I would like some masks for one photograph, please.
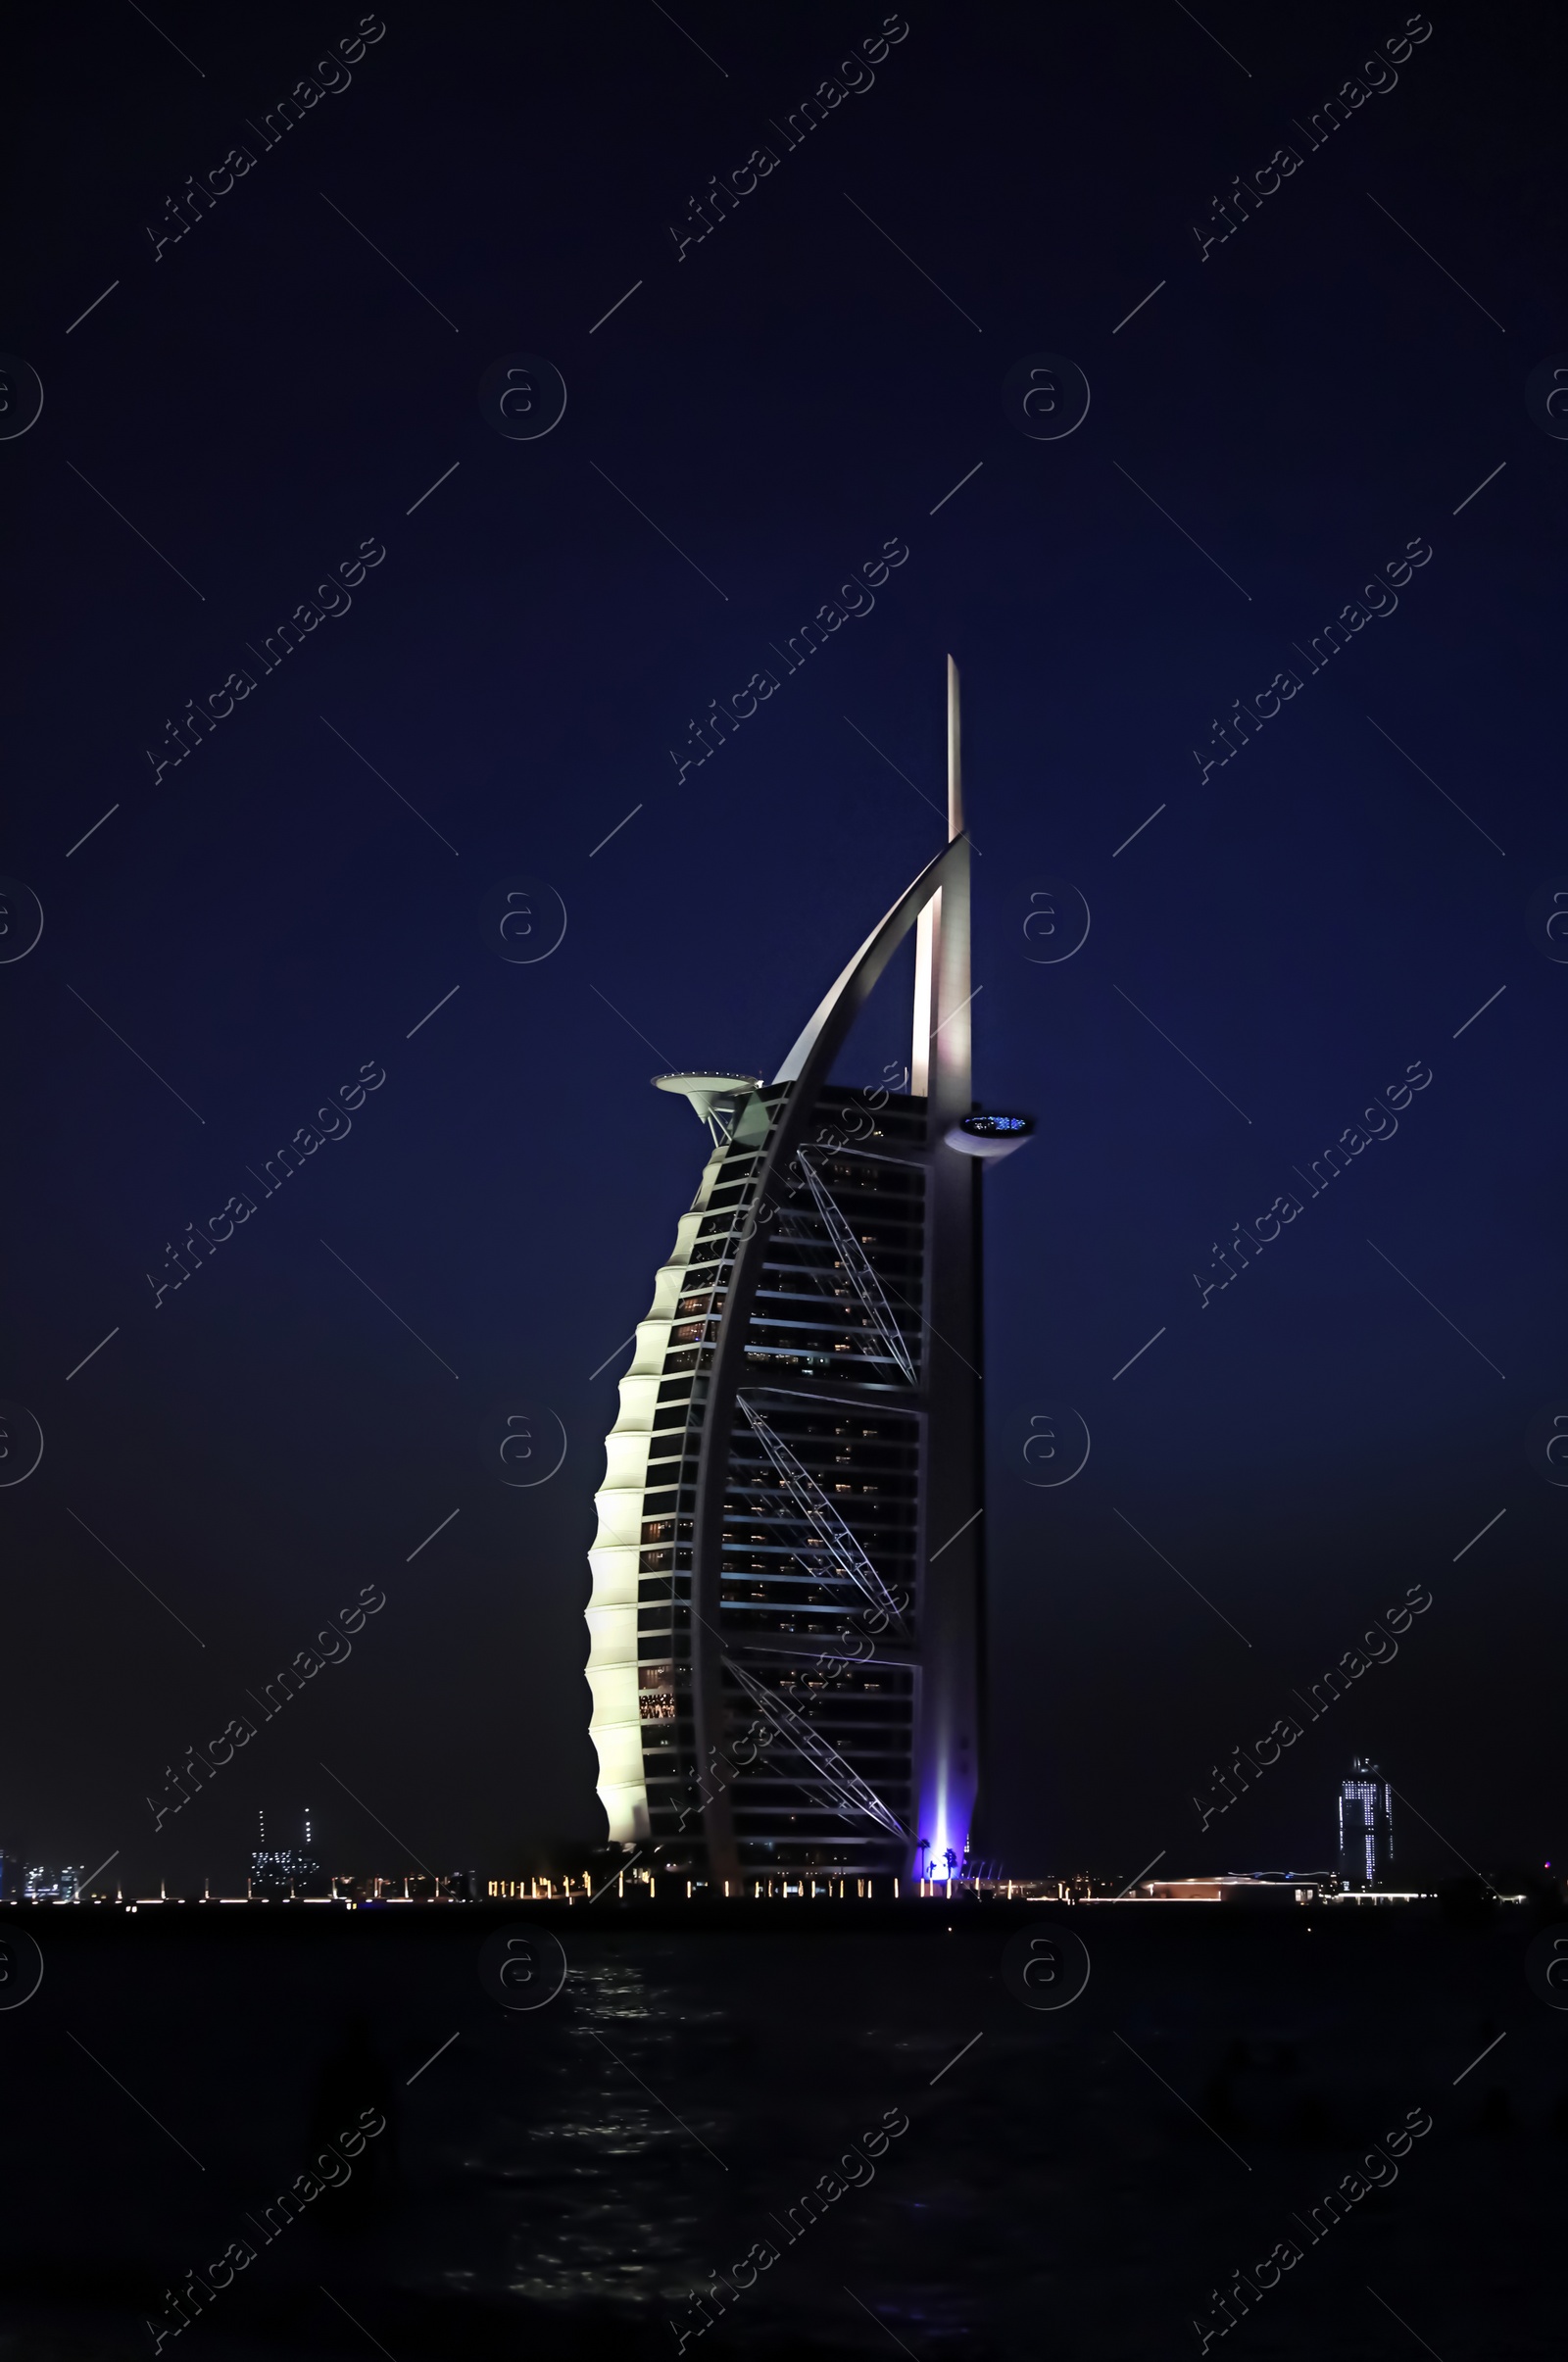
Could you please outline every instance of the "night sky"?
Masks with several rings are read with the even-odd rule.
[[[1545,926],[1568,864],[1559,746],[1568,440],[1526,380],[1568,355],[1561,261],[1561,12],[1101,8],[590,7],[209,10],[102,0],[8,35],[6,816],[4,1461],[0,1845],[136,1886],[240,1881],[259,1806],[283,1839],[306,1801],[328,1867],[510,1869],[602,1837],[583,1670],[592,1501],[627,1342],[703,1166],[704,1135],[648,1078],[671,1065],[774,1069],[827,982],[942,840],[944,657],[960,664],[976,888],[976,1093],[1040,1119],[1035,1142],[986,1179],[991,1714],[984,1848],[1017,1871],[1328,1863],[1337,1780],[1365,1749],[1395,1781],[1397,1861],[1438,1873],[1557,1856],[1564,1519],[1538,1434],[1567,1396],[1562,1052],[1568,976]],[[1201,1834],[1191,1797],[1415,1586],[1432,1603],[1258,1786]],[[156,1834],[147,1796],[363,1593],[385,1605]],[[1069,1484],[1030,1489],[1017,1438],[1047,1405],[1086,1422],[1090,1457]],[[549,1481],[509,1490],[485,1441],[519,1402],[566,1445]],[[908,1055],[900,969],[868,1009],[840,1074],[872,1084]],[[704,762],[702,717],[775,685]],[[778,651],[827,604],[828,643],[793,672]],[[303,1133],[304,1161],[268,1195],[267,1160]],[[535,931],[499,956],[506,894]]]

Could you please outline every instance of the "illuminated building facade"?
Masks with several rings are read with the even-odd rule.
[[[29,1901],[43,1900],[74,1902],[79,1900],[80,1866],[67,1865],[58,1869],[39,1864],[26,1866],[23,1886],[23,1898]]]
[[[259,1812],[259,1845],[251,1852],[248,1890],[252,1896],[284,1896],[319,1892],[323,1883],[320,1868],[311,1851],[312,1837],[310,1808],[304,1808],[304,1843],[301,1848],[269,1848],[266,1835],[265,1812]]]
[[[963,829],[956,673],[949,662],[949,843],[885,915],[819,1004],[771,1084],[735,1072],[659,1076],[659,1087],[685,1095],[709,1128],[712,1149],[636,1340],[597,1499],[588,1665],[600,1788],[612,1842],[660,1842],[716,1883],[800,1867],[946,1878],[967,1848],[979,1777],[982,1656],[981,1169],[1033,1129],[1027,1118],[977,1113],[970,1079],[969,845]],[[914,1029],[907,1089],[855,1091],[827,1080],[854,1021],[900,942],[916,930]]]
[[[1393,1863],[1392,1790],[1376,1763],[1359,1756],[1353,1758],[1350,1776],[1341,1783],[1339,1805],[1339,1872],[1347,1886],[1368,1886],[1383,1882]]]

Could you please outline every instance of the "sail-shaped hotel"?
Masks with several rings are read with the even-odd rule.
[[[944,1878],[968,1846],[980,1770],[983,1624],[981,1179],[984,1163],[1019,1145],[1033,1127],[1025,1116],[979,1114],[970,1096],[970,859],[960,778],[957,673],[948,666],[949,841],[872,931],[817,1006],[771,1083],[727,1071],[657,1076],[659,1087],[685,1095],[707,1125],[712,1148],[638,1332],[598,1495],[587,1667],[601,1796],[612,1841],[647,1845],[733,1892],[769,1873],[817,1870]],[[857,1015],[909,928],[916,929],[913,1033],[907,1092],[852,1090],[828,1079]]]

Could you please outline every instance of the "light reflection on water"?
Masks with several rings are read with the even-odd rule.
[[[494,2288],[557,2316],[595,2312],[656,2329],[674,2351],[668,2320],[700,2325],[689,2300],[763,2241],[778,2257],[741,2296],[720,2295],[726,2346],[822,2337],[824,2304],[846,2352],[887,2341],[877,2320],[906,2328],[978,2353],[976,2306],[945,2279],[932,2284],[928,2243],[954,2209],[952,2154],[940,2182],[917,2198],[904,2186],[917,2163],[913,2119],[921,2099],[956,2123],[964,2113],[961,2082],[937,2098],[928,2081],[975,2028],[975,1960],[955,1958],[937,1983],[958,1988],[935,2031],[906,2022],[930,2010],[932,1979],[917,2009],[889,1971],[886,1947],[864,1941],[826,1950],[816,1940],[714,1939],[704,1947],[657,1939],[637,1948],[572,1946],[567,1984],[552,2011],[496,2026],[489,2055],[465,2061],[489,2093],[483,2126],[469,2124],[461,2168],[479,2219],[502,2231],[502,2251],[465,2265],[464,2289]],[[857,2137],[906,2107],[912,2130],[814,2220],[786,2220]],[[451,2291],[460,2284],[450,2261],[437,2276]],[[845,2297],[846,2279],[877,2318]]]
[[[389,2123],[353,2177],[267,2246],[182,2351],[194,2362],[339,2362],[353,2340],[324,2288],[399,2362],[544,2362],[577,2353],[673,2354],[697,2290],[725,2306],[702,2354],[909,2354],[1105,2361],[1183,2350],[1192,2313],[1415,2103],[1432,2108],[1441,2131],[1246,2331],[1258,2354],[1385,2353],[1363,2323],[1365,2281],[1421,2297],[1437,2267],[1460,2275],[1442,2299],[1453,2352],[1501,2350],[1465,2291],[1464,2257],[1508,2280],[1510,2352],[1555,2352],[1547,2293],[1537,2330],[1531,2290],[1560,2175],[1558,2020],[1526,2016],[1519,1964],[1529,1929],[1455,1933],[1418,1923],[1240,1926],[1209,1916],[1084,1915],[1095,1972],[1080,2001],[1054,2016],[1020,2008],[998,1975],[1007,1928],[942,1914],[883,1934],[675,1933],[566,1919],[567,1983],[547,2008],[506,2015],[478,1985],[476,1925],[446,1914],[390,1930],[283,1923],[268,1937],[90,1930],[75,1960],[59,1939],[23,2042],[6,2051],[9,2107],[0,2114],[0,2362],[78,2362],[144,2353],[163,2290],[205,2264],[368,2098]],[[799,2205],[892,2110],[909,2126],[810,2222]],[[178,2146],[70,2051],[74,2026],[178,2136]],[[716,2281],[763,2240],[778,2256],[737,2299]],[[1455,2090],[1452,2079],[1505,2026],[1511,2039]]]

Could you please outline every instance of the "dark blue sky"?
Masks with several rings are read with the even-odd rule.
[[[347,7],[220,21],[181,5],[43,17],[9,99],[5,349],[38,372],[42,416],[0,449],[10,542],[4,870],[42,902],[42,940],[0,971],[10,1156],[0,1392],[42,1424],[42,1464],[5,1492],[3,1843],[90,1865],[117,1845],[130,1881],[235,1878],[259,1803],[281,1825],[307,1797],[333,1863],[512,1865],[538,1842],[600,1833],[584,1679],[586,1550],[619,1356],[701,1169],[702,1134],[647,1078],[664,1064],[776,1065],[824,985],[941,837],[944,655],[960,664],[977,889],[977,1091],[1039,1116],[1037,1141],[988,1179],[992,1724],[987,1843],[1018,1868],[1325,1860],[1336,1778],[1361,1747],[1462,1857],[1555,1857],[1564,1496],[1529,1463],[1526,1427],[1568,1390],[1563,1353],[1563,995],[1531,900],[1568,872],[1557,722],[1567,447],[1531,422],[1526,376],[1568,345],[1559,290],[1561,16],[1544,7],[1416,17],[1325,6],[1298,24],[1230,8],[907,9],[884,54],[874,11],[688,6],[400,11],[282,134],[275,105],[329,53],[361,46]],[[1262,1785],[1200,1838],[1190,1796],[1415,1583],[1434,1604]],[[367,1585],[387,1595],[353,1646],[155,1837],[147,1795]],[[509,1493],[481,1465],[480,1429],[512,1398],[553,1407],[568,1448],[549,1484]],[[550,434],[512,441],[480,415],[484,371],[519,354],[553,363],[568,401]],[[480,938],[485,898],[517,877],[554,889],[568,924],[550,959],[510,965]],[[1007,371],[1041,354],[1074,362],[1092,397],[1075,432],[1035,441],[1004,410]],[[1030,1492],[1004,1446],[1036,1403],[1076,1407],[1093,1449],[1070,1486]],[[1297,1176],[1417,1061],[1432,1080],[1317,1199]],[[386,1077],[272,1199],[246,1179],[367,1066]],[[771,653],[892,542],[908,556],[796,674]],[[1087,898],[1089,940],[1054,966],[1024,957],[1029,893],[1050,883]],[[692,722],[766,667],[779,687],[705,765],[676,774]],[[248,1189],[257,1212],[154,1309],[167,1248]],[[1294,1190],[1301,1214],[1204,1304],[1217,1248]],[[1282,670],[1301,686],[1223,768],[1194,759]],[[238,671],[256,685],[175,767],[165,726]],[[772,167],[698,243],[688,203],[763,146]],[[176,242],[166,204],[239,146],[253,162]],[[845,1071],[874,1081],[907,1037],[890,981]],[[1296,163],[1221,243],[1212,202],[1286,147]],[[1316,672],[1300,650],[1362,596],[1382,605]],[[307,602],[321,618],[270,673],[251,653]],[[791,147],[790,117],[828,75],[844,95]],[[1407,1859],[1460,1866],[1406,1811]],[[1343,126],[1313,123],[1352,76]]]

